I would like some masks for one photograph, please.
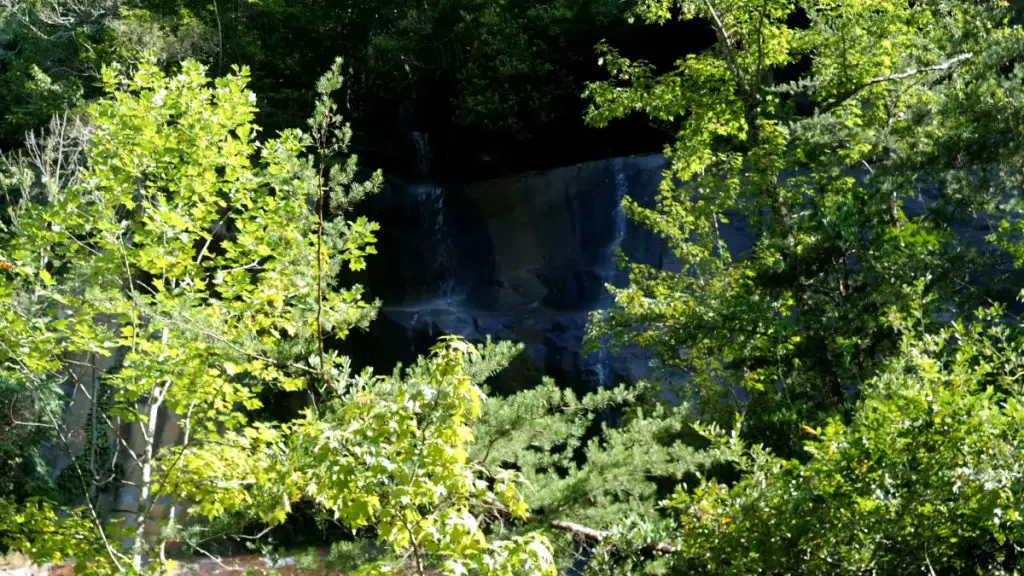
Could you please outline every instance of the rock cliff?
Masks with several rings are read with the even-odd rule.
[[[534,384],[543,374],[555,377],[561,384],[581,391],[645,376],[648,364],[640,352],[580,354],[589,313],[610,303],[605,284],[621,285],[626,280],[614,261],[619,248],[632,259],[663,267],[672,265],[672,256],[658,239],[626,219],[620,203],[626,194],[642,203],[653,202],[666,162],[659,154],[608,159],[459,186],[441,187],[430,184],[389,181],[385,190],[368,205],[369,213],[380,223],[379,256],[371,260],[367,282],[373,295],[382,299],[384,308],[368,334],[354,337],[349,351],[358,362],[389,370],[396,360],[408,361],[424,351],[440,334],[456,334],[478,341],[490,336],[524,343],[527,352],[494,385],[500,391],[512,391]],[[740,250],[751,244],[740,221],[726,231],[730,244]]]

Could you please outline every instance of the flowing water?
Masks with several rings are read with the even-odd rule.
[[[415,247],[426,260],[428,265],[423,268],[427,271],[420,287],[419,297],[426,302],[441,300],[452,302],[460,299],[456,283],[457,262],[455,246],[450,230],[445,201],[445,188],[432,184],[427,183],[411,185],[408,189],[411,199],[411,208],[417,212],[417,220],[421,229],[419,234],[410,235],[414,238],[430,238],[423,246]]]
[[[612,177],[615,194],[615,206],[612,213],[612,237],[605,250],[604,259],[599,269],[604,284],[614,284],[621,274],[616,261],[618,253],[626,236],[627,224],[625,211],[622,204],[629,191],[627,179],[622,158],[617,158],[611,163]],[[584,377],[591,389],[603,388],[615,384],[611,365],[612,357],[607,347],[603,345],[580,359]],[[611,304],[611,294],[604,290],[598,304],[599,309],[608,308]]]
[[[430,178],[433,160],[432,153],[429,142],[429,135],[423,132],[411,132],[409,136],[415,150],[416,156],[416,162],[417,176],[422,179],[427,180]]]

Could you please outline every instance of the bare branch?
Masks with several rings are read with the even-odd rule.
[[[594,529],[575,523],[559,520],[552,520],[548,524],[553,528],[571,533],[583,539],[598,542],[603,542],[608,536],[609,532]],[[670,544],[659,542],[650,542],[641,546],[640,550],[644,552],[650,552],[662,554],[673,554],[677,552],[676,548]]]
[[[120,6],[120,0],[50,0],[33,5],[22,0],[0,0],[0,12],[42,39],[53,41],[64,39],[73,36],[79,28],[93,29],[108,17],[116,14]]]
[[[96,511],[91,495],[91,491],[85,484],[84,476],[76,460],[72,457],[70,460],[75,469],[81,483],[87,506],[94,526],[102,542],[109,557],[118,571],[123,573],[124,569],[119,560],[127,560],[127,558],[113,547],[109,541],[106,534],[101,521]],[[71,444],[67,437],[52,414],[47,413],[57,434],[69,456],[73,456],[72,455]]]
[[[583,540],[599,543],[603,542],[610,536],[609,532],[592,528],[579,524],[562,520],[552,520],[547,523],[551,528],[570,533]],[[640,547],[640,551],[648,553],[655,553],[667,555],[677,553],[677,548],[670,544],[661,542],[649,542]],[[502,504],[491,500],[485,500],[484,504],[492,508],[501,514],[506,516],[510,515],[510,510]],[[531,521],[528,516],[526,521]]]
[[[266,362],[272,365],[280,367],[289,367],[311,375],[317,375],[320,373],[312,368],[291,362],[281,362],[268,357],[253,351],[247,350],[238,345],[217,333],[194,324],[187,323],[168,317],[156,314],[151,314],[153,318],[160,321],[175,325],[185,330],[205,336],[227,346],[236,352],[249,357]]]

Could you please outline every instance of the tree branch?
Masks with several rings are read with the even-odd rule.
[[[549,527],[560,531],[567,532],[583,540],[601,543],[611,534],[609,532],[592,528],[579,524],[562,520],[552,520],[547,523]],[[643,552],[667,555],[677,553],[676,547],[670,544],[662,542],[648,542],[638,549]],[[489,499],[484,501],[485,505],[491,507],[503,515],[510,516],[510,510],[501,503]],[[528,515],[526,521],[532,520]]]
[[[750,93],[750,87],[744,74],[739,65],[736,54],[737,50],[732,41],[725,26],[711,0],[705,0],[706,7],[713,20],[713,27],[720,40],[723,45],[727,60],[729,65],[732,69],[740,88],[743,92]]]
[[[288,367],[315,376],[319,374],[315,369],[292,362],[279,361],[253,351],[247,350],[215,332],[206,329],[198,324],[189,324],[173,318],[154,313],[148,314],[154,319],[174,325],[187,331],[207,337],[219,343],[224,345],[238,353],[249,357],[266,362],[277,367]]]
[[[92,522],[108,556],[119,572],[126,571],[118,559],[129,560],[125,556],[117,551],[110,542],[94,505],[91,495],[91,491],[85,484],[85,477],[74,457],[70,441],[53,414],[46,412],[65,450],[82,486],[83,493]]]
[[[593,529],[582,525],[566,521],[558,520],[551,520],[548,525],[553,528],[570,533],[583,539],[602,543],[609,534],[605,531]],[[649,542],[640,547],[640,550],[644,552],[652,552],[662,554],[673,554],[677,552],[676,548],[670,544],[659,542]]]
[[[823,106],[820,112],[828,112],[835,109],[867,88],[878,84],[906,79],[924,73],[950,70],[960,63],[973,57],[973,53],[968,52],[959,54],[945,61],[932,65],[873,78],[855,87]]]

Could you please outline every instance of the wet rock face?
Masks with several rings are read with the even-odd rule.
[[[639,354],[610,355],[602,352],[584,356],[579,353],[589,313],[609,304],[605,283],[620,285],[626,280],[613,259],[620,247],[631,259],[662,267],[671,266],[671,257],[659,240],[627,220],[620,204],[626,194],[645,205],[653,202],[666,161],[659,155],[610,159],[454,187],[389,182],[385,191],[369,203],[369,214],[381,224],[378,243],[379,255],[370,261],[367,283],[373,296],[381,298],[385,306],[368,334],[354,338],[350,352],[355,360],[389,370],[395,360],[409,361],[444,334],[456,334],[478,341],[489,336],[524,343],[527,352],[495,382],[495,389],[510,391],[533,385],[545,374],[555,377],[562,385],[584,390],[642,376],[648,364]],[[735,232],[742,246],[742,223]]]
[[[355,360],[389,371],[396,361],[408,362],[428,349],[442,334],[456,334],[480,342],[488,336],[524,343],[526,351],[513,367],[501,374],[494,386],[498,391],[512,391],[533,385],[545,374],[578,392],[650,375],[648,360],[640,350],[614,355],[599,352],[583,356],[580,351],[590,312],[609,306],[606,284],[623,285],[626,280],[613,261],[619,248],[632,260],[665,269],[677,269],[677,262],[659,239],[626,219],[620,203],[626,195],[647,206],[653,203],[667,162],[660,154],[609,159],[452,187],[394,181],[369,205],[371,216],[381,224],[379,255],[370,261],[368,287],[385,305],[369,333],[354,339],[350,351]],[[756,242],[744,219],[734,216],[719,228],[735,259],[742,257]],[[987,218],[977,218],[953,228],[963,243],[981,247],[992,228]],[[917,195],[904,199],[907,216],[918,216],[940,199],[937,191],[923,186]],[[983,286],[990,279],[978,276],[974,281]],[[1015,294],[1008,294],[1005,301],[1013,306]],[[866,173],[853,170],[852,175],[862,179]],[[1008,269],[998,268],[992,274],[1008,273]]]

